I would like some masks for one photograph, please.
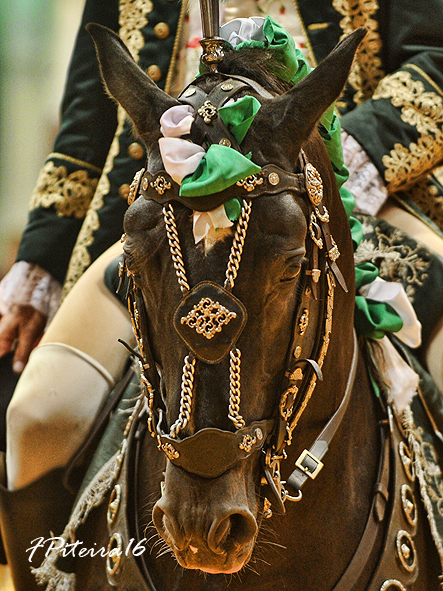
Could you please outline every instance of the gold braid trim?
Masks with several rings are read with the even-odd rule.
[[[84,218],[92,200],[98,182],[97,178],[91,179],[86,170],[78,170],[70,174],[65,166],[55,166],[52,161],[48,161],[41,170],[34,190],[31,197],[30,210],[32,211],[39,207],[47,208],[54,206],[56,212],[59,217],[74,217],[80,219]]]
[[[103,207],[104,196],[108,194],[110,189],[108,174],[113,168],[115,158],[118,154],[120,149],[119,139],[124,127],[126,112],[119,106],[117,116],[118,122],[116,132],[96,191],[87,213],[72,254],[62,294],[62,300],[67,295],[84,271],[91,263],[91,258],[87,248],[94,242],[94,233],[100,226],[98,211]],[[119,34],[131,52],[135,61],[139,60],[139,51],[144,45],[144,39],[141,31],[148,23],[146,16],[153,8],[151,0],[120,0],[119,8],[120,12],[119,24],[121,28]]]
[[[425,86],[421,80],[413,80],[410,71],[399,71],[383,79],[373,96],[373,100],[389,99],[394,107],[401,109],[401,119],[405,122],[416,128],[420,135],[416,142],[411,142],[408,147],[396,142],[389,155],[384,155],[382,161],[386,168],[384,176],[388,184],[388,191],[393,192],[403,189],[438,164],[443,159],[443,97],[435,92],[425,90]]]
[[[432,175],[428,175],[417,182],[407,192],[407,194],[426,216],[427,216],[443,231],[443,196],[438,187],[432,181],[433,176],[441,185],[443,182],[443,166],[432,171]]]
[[[373,17],[379,8],[377,0],[333,0],[332,4],[334,9],[345,17],[339,22],[343,32],[342,38],[362,26],[366,27],[368,31],[357,52],[349,77],[349,84],[356,91],[353,100],[357,106],[371,97],[379,82],[384,76],[381,59],[377,55],[381,52],[382,43],[378,30],[378,23]]]

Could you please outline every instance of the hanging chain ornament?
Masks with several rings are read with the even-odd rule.
[[[196,359],[191,355],[185,356],[182,380],[181,391],[182,392],[180,406],[179,416],[175,423],[171,426],[170,433],[171,438],[175,438],[180,430],[184,429],[190,420],[194,378],[195,366]]]
[[[228,291],[232,290],[238,273],[251,211],[251,201],[243,200],[241,214],[238,221],[229,257],[224,288]],[[163,210],[166,229],[171,255],[180,289],[185,296],[190,290],[180,244],[173,206],[169,204]],[[170,436],[176,438],[179,431],[185,428],[190,419],[196,358],[191,354],[185,358],[184,363],[181,388],[181,396],[179,416],[170,429]],[[234,346],[230,352],[230,393],[228,417],[238,429],[246,425],[240,413],[241,385],[240,376],[240,362],[241,352]]]
[[[230,389],[229,412],[228,417],[233,422],[237,429],[244,427],[246,423],[240,413],[241,389],[240,373],[241,353],[239,349],[233,348],[230,352]]]
[[[174,210],[172,204],[168,204],[168,208],[164,207],[163,212],[170,249],[171,254],[179,285],[183,294],[190,290],[190,288],[187,281],[183,258],[174,214]]]

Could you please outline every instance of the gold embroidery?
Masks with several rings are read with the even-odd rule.
[[[394,106],[401,109],[401,117],[403,121],[415,127],[420,134],[416,142],[412,142],[408,147],[396,142],[389,155],[385,154],[382,160],[386,168],[385,179],[388,183],[388,191],[396,191],[427,172],[443,158],[443,98],[434,92],[425,90],[425,86],[421,80],[413,80],[410,72],[404,71],[399,71],[385,78],[380,84],[373,96],[373,100],[390,99]]]
[[[47,160],[52,159],[58,159],[66,161],[76,165],[80,167],[86,168],[96,172],[101,175],[102,169],[92,164],[78,159],[70,156],[66,154],[56,152],[52,152],[47,156]]]
[[[438,226],[443,230],[443,196],[436,185],[432,183],[430,174],[413,185],[407,192],[407,194],[426,216],[427,216]],[[440,168],[440,175],[443,171]],[[432,171],[435,176],[436,171]]]
[[[370,98],[384,74],[381,59],[377,56],[380,52],[382,45],[378,30],[378,23],[373,17],[379,8],[377,0],[333,0],[333,8],[345,17],[339,22],[344,33],[342,38],[361,26],[366,27],[368,31],[361,43],[352,67],[349,79],[349,84],[356,91],[353,100],[357,105]]]
[[[103,206],[104,196],[108,194],[110,189],[108,174],[113,168],[115,158],[118,154],[120,149],[119,139],[124,127],[126,112],[119,106],[117,115],[118,123],[115,135],[96,191],[87,213],[76,243],[69,266],[62,294],[62,299],[67,295],[84,271],[91,263],[91,258],[87,248],[94,242],[94,233],[100,226],[98,212]],[[119,33],[131,52],[137,63],[140,49],[145,45],[141,29],[147,25],[148,21],[145,15],[152,11],[152,0],[120,0],[119,8],[120,12],[119,23],[121,27]]]
[[[86,170],[79,170],[69,174],[65,166],[55,166],[53,162],[49,161],[43,167],[38,178],[36,186],[32,195],[30,207],[31,211],[39,207],[50,208],[53,204],[58,216],[63,217],[69,217],[73,216],[79,219],[84,217],[88,209],[98,182],[97,178],[91,179]]]
[[[145,15],[153,10],[152,0],[120,0],[119,5],[120,13],[119,23],[121,27],[120,32],[120,36],[123,41],[130,50],[135,60],[138,61],[138,54],[144,45],[144,38],[141,29],[147,25],[148,21]]]
[[[419,244],[408,242],[406,234],[397,228],[393,228],[389,234],[382,231],[382,227],[377,226],[374,218],[364,216],[361,219],[364,237],[354,254],[354,259],[356,264],[368,261],[374,263],[379,269],[379,276],[383,279],[390,282],[400,282],[405,286],[405,290],[409,300],[413,303],[417,291],[427,279],[431,262],[431,255]]]

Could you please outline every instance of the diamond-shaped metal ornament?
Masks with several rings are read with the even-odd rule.
[[[174,315],[174,327],[196,357],[208,363],[218,363],[226,356],[239,337],[246,323],[247,317],[246,308],[237,298],[223,288],[211,282],[202,282],[187,294],[178,307]]]

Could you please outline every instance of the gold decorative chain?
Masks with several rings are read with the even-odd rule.
[[[180,430],[184,429],[188,423],[190,418],[193,393],[193,389],[195,366],[196,360],[191,354],[185,357],[183,371],[181,389],[181,396],[179,416],[176,421],[171,427],[170,432],[170,437],[175,438]]]
[[[241,428],[245,426],[245,422],[240,413],[241,389],[240,367],[241,361],[241,353],[239,349],[233,348],[230,352],[230,388],[229,411],[228,417],[234,424],[237,428]]]
[[[183,258],[180,245],[178,233],[172,204],[168,204],[168,207],[163,207],[163,212],[171,254],[179,285],[183,294],[190,290],[186,275]]]
[[[251,200],[247,201],[243,200],[241,215],[238,222],[231,250],[226,274],[226,278],[224,286],[225,289],[233,289],[235,280],[237,276],[243,249],[251,211]]]
[[[229,257],[224,288],[232,290],[238,273],[252,206],[250,201],[243,200],[241,215],[238,221]],[[163,212],[170,251],[179,285],[183,294],[187,293],[190,289],[187,279],[178,233],[173,206],[169,204],[163,208]],[[183,369],[179,417],[170,429],[170,437],[175,438],[180,430],[184,429],[190,420],[193,391],[195,366],[196,360],[192,355],[187,355]],[[237,428],[245,427],[245,422],[240,413],[241,385],[240,376],[240,363],[241,351],[235,348],[230,351],[230,395],[228,416]]]

